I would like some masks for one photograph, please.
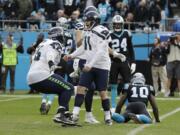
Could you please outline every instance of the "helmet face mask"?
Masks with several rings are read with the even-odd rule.
[[[112,20],[113,24],[113,27],[114,31],[121,31],[123,28],[124,23],[124,19],[119,15],[115,15]]]
[[[117,32],[122,30],[123,28],[123,23],[113,23],[113,27],[114,31],[118,31]]]
[[[91,28],[92,25],[93,27],[93,22],[91,21],[87,21],[89,20],[85,21],[85,29],[87,29],[87,30]]]

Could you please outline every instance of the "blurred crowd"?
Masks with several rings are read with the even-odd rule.
[[[15,27],[23,29],[27,29],[26,28],[34,30],[41,29],[47,29],[55,25],[57,20],[62,17],[64,17],[72,21],[82,20],[83,12],[84,9],[89,0],[23,0],[0,0],[0,20],[18,20],[12,23],[7,21],[3,27]],[[111,23],[112,18],[116,13],[122,16],[127,24],[124,27],[132,30],[144,28],[145,26],[149,26],[153,29],[159,29],[159,28],[163,22],[163,19],[177,17],[173,12],[172,8],[176,7],[180,7],[180,2],[177,0],[90,0],[90,2],[94,4],[97,8],[100,14],[101,24],[106,25]],[[134,23],[131,22],[138,22],[138,24]],[[49,24],[48,21],[52,21]],[[26,20],[22,21],[19,20]],[[2,21],[1,24],[2,26]]]

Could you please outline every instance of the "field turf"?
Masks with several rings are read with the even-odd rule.
[[[0,135],[135,135],[133,134],[142,135],[180,135],[180,97],[170,98],[166,98],[158,97],[157,100],[159,108],[161,119],[161,123],[157,124],[141,125],[143,124],[134,124],[132,121],[127,124],[119,124],[115,123],[111,126],[105,126],[103,119],[103,112],[101,109],[101,103],[99,98],[95,98],[93,102],[93,112],[96,117],[102,123],[95,125],[90,125],[84,122],[84,105],[83,105],[80,116],[80,123],[84,127],[63,127],[59,124],[55,124],[52,119],[56,111],[57,105],[57,98],[56,98],[48,115],[40,115],[39,109],[41,100],[40,95],[28,95],[16,94],[12,95],[7,94],[3,95],[0,95]],[[75,99],[72,97],[70,106],[71,110]],[[150,105],[149,104],[149,109],[152,114]]]

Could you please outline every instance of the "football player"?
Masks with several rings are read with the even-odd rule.
[[[104,112],[105,118],[104,116],[105,124],[110,125],[112,125],[112,122],[110,112],[110,103],[107,94],[107,90],[108,76],[110,68],[110,61],[108,49],[108,45],[110,41],[110,35],[109,31],[106,27],[99,25],[99,16],[98,12],[94,11],[88,11],[84,16],[85,24],[85,28],[88,30],[85,35],[83,39],[83,45],[79,47],[76,51],[71,54],[63,58],[67,60],[71,59],[76,58],[86,52],[87,49],[90,52],[86,54],[86,63],[84,66],[82,74],[81,74],[79,83],[77,87],[77,93],[75,97],[75,102],[73,110],[73,117],[72,117],[74,121],[78,121],[79,117],[80,108],[83,103],[84,100],[85,90],[89,88],[93,81],[95,83],[96,87],[100,94],[102,105]]]
[[[111,62],[110,78],[111,96],[111,102],[112,112],[116,111],[115,110],[116,104],[117,90],[118,86],[117,82],[119,73],[122,77],[124,85],[127,83],[129,83],[131,74],[132,73],[135,71],[136,66],[134,62],[134,52],[131,40],[131,36],[130,32],[124,29],[123,28],[124,21],[122,17],[119,15],[115,15],[112,20],[113,26],[113,31],[111,34],[112,41],[109,46],[115,51],[118,53],[122,53],[126,58],[126,60],[125,61],[121,61],[121,60],[117,58],[111,57],[112,63]],[[129,66],[130,62],[131,64],[131,69]]]
[[[62,48],[63,52],[62,50],[62,57],[67,54],[68,54],[72,53],[75,49],[75,45],[72,33],[67,29],[68,27],[68,20],[66,18],[62,17],[58,20],[58,22],[57,26],[63,27],[64,31],[64,43],[63,41],[64,46]],[[62,59],[61,59],[60,63],[57,65],[62,67],[63,68],[57,71],[56,72],[67,79],[68,82],[72,82],[72,80],[69,76],[69,74],[73,71],[72,64],[73,62],[72,61],[66,62]]]
[[[54,27],[49,30],[48,35],[48,39],[47,39],[40,43],[36,49],[32,59],[32,62],[27,76],[27,80],[29,87],[36,90],[39,92],[49,94],[57,94],[58,96],[58,101],[59,105],[57,113],[54,118],[54,122],[62,123],[64,124],[71,125],[76,124],[72,121],[67,113],[68,109],[68,105],[71,97],[71,94],[74,89],[74,87],[69,83],[64,80],[61,76],[54,73],[54,69],[61,68],[57,66],[60,60],[62,52],[63,40],[64,39],[63,34],[63,29],[60,27]]]
[[[91,110],[92,108],[92,104],[93,98],[95,87],[94,82],[87,91],[85,95],[85,107],[86,111],[85,116],[85,122],[92,124],[96,124],[100,123],[94,116]],[[91,51],[86,50],[86,52],[82,55],[77,58],[79,59],[75,59],[74,62],[74,71],[71,75],[71,77],[75,77],[77,78],[82,71],[83,68],[85,63],[86,63],[86,54],[87,54]],[[80,22],[76,24],[76,35],[77,47],[80,47],[83,43],[82,41],[85,34],[86,34],[86,30],[84,30],[84,23],[81,22],[80,24]],[[94,6],[90,6],[88,7],[84,10],[84,14],[89,11],[97,11],[97,10]]]
[[[92,107],[92,103],[93,99],[94,91],[96,87],[94,83],[94,82],[90,85],[89,86],[91,87],[88,87],[88,91],[86,92],[85,99],[85,105],[86,111],[85,118],[85,122],[87,122],[91,124],[96,124],[100,122],[96,120],[91,111]],[[72,75],[75,77],[76,75],[77,77],[78,71],[82,71],[83,68],[85,63],[86,63],[86,61],[89,57],[90,55],[91,57],[92,53],[91,49],[86,49],[83,54],[78,56],[79,59],[80,57],[79,64],[75,64],[73,65],[77,65],[75,70]],[[77,34],[77,45],[78,47],[82,45],[81,44],[85,45],[88,42],[83,38],[84,40],[82,43],[82,37],[87,37],[86,36],[86,34],[89,34],[88,30],[83,28],[83,24],[81,23],[80,25],[80,23],[76,26],[78,26],[76,36]],[[84,14],[87,14],[89,12],[96,12],[97,14],[97,9],[93,6],[89,6],[84,10]],[[109,53],[111,53],[114,57],[118,57],[118,58],[122,59],[122,55],[121,54],[117,54],[114,50],[114,53],[109,47],[108,50],[109,48]],[[78,70],[79,69],[81,70]]]
[[[49,111],[51,107],[51,105],[54,99],[54,94],[42,94],[42,99],[41,101],[40,112],[43,116],[44,115],[48,114]],[[41,42],[43,42],[44,39],[44,35],[45,34],[41,33],[37,36],[37,40],[36,41],[32,46],[28,47],[27,52],[27,53],[31,55],[32,58],[33,54],[34,56],[35,50]],[[34,92],[34,90],[30,90],[31,93],[31,91]]]
[[[160,122],[159,117],[158,108],[155,99],[154,95],[155,93],[152,86],[148,85],[145,84],[145,79],[142,73],[135,73],[132,78],[129,85],[127,83],[125,86],[122,92],[123,93],[120,98],[120,99],[116,108],[116,112],[112,114],[112,119],[118,123],[122,123],[127,122],[130,120],[132,120],[136,123],[140,123],[145,124],[152,123],[152,119],[150,115],[147,110],[148,101],[149,101],[152,107],[154,116],[156,121],[156,122]],[[121,113],[122,106],[127,98],[129,102],[125,111],[123,114],[119,114]]]

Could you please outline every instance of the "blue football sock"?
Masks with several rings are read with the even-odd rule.
[[[112,116],[112,120],[113,120],[118,123],[124,123],[125,121],[125,119],[123,115],[117,113],[113,113]]]
[[[116,103],[117,91],[118,85],[116,84],[111,84],[111,106],[112,108],[116,108]]]
[[[42,103],[46,103],[47,99],[47,94],[42,94]]]
[[[143,114],[139,115],[137,115],[137,117],[139,120],[140,121],[145,124],[149,124],[152,123],[151,117],[150,119],[148,116],[147,116]]]
[[[53,101],[55,96],[54,94],[48,94],[48,104],[52,104]]]

